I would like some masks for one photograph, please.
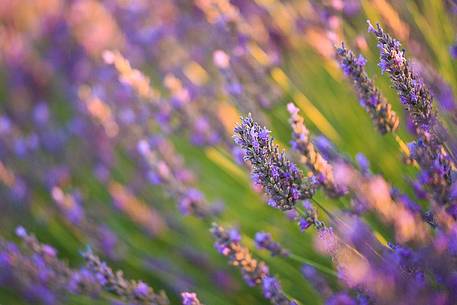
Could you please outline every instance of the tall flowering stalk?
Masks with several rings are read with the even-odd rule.
[[[129,302],[134,302],[135,304],[152,305],[168,305],[169,302],[167,297],[163,291],[157,293],[150,287],[142,281],[134,281],[125,279],[122,271],[115,272],[104,262],[100,260],[100,258],[93,254],[90,249],[83,253],[83,256],[86,262],[88,270],[93,273],[100,286],[107,291],[123,298]]]
[[[421,79],[414,73],[410,63],[405,56],[405,51],[401,46],[400,42],[384,32],[378,23],[376,28],[369,23],[369,31],[374,33],[378,41],[378,47],[380,51],[380,67],[383,72],[388,72],[393,86],[410,116],[418,135],[418,140],[412,146],[411,156],[418,162],[422,169],[420,180],[431,194],[434,199],[440,203],[447,203],[449,199],[450,186],[452,185],[452,181],[451,159],[449,155],[446,151],[443,142],[443,134],[445,131],[439,122],[433,109],[432,95]]]
[[[249,250],[240,244],[240,236],[238,232],[233,229],[229,231],[226,230],[221,226],[213,224],[211,231],[216,240],[215,247],[221,254],[228,257],[231,265],[236,266],[240,268],[244,279],[249,286],[255,286],[261,284],[263,279],[268,275],[269,271],[267,266],[264,262],[260,262],[253,258]]]
[[[393,110],[391,104],[383,97],[378,89],[370,78],[365,70],[366,60],[362,55],[357,56],[349,49],[348,49],[342,44],[336,51],[337,58],[341,68],[346,76],[351,80],[359,98],[360,103],[370,115],[374,123],[381,134],[384,134],[395,131],[398,127],[399,123],[399,118]]]
[[[374,33],[378,41],[378,47],[380,51],[380,61],[379,65],[382,71],[389,73],[393,86],[399,95],[401,101],[410,114],[416,127],[429,131],[436,123],[436,119],[432,103],[432,96],[421,80],[414,74],[411,66],[405,55],[405,51],[402,47],[399,41],[393,38],[383,30],[379,24],[376,25],[376,28],[369,23],[369,32]]]
[[[262,285],[264,296],[274,305],[297,305],[298,303],[294,300],[290,300],[283,291],[279,282],[275,277],[270,275],[268,266],[264,262],[255,260],[248,249],[240,244],[241,239],[238,231],[233,229],[229,231],[225,230],[223,227],[216,224],[213,224],[211,231],[216,240],[215,247],[221,254],[228,257],[231,265],[236,266],[240,268],[244,279],[249,286],[255,286]]]
[[[23,227],[19,227],[15,230],[17,235],[23,242],[23,247],[19,247],[15,243],[4,240],[0,238],[0,285],[20,292],[26,296],[29,301],[33,301],[42,304],[59,304],[64,301],[69,293],[90,296],[98,296],[101,288],[94,277],[85,269],[76,270],[72,269],[63,261],[57,257],[57,251],[52,246],[39,242],[33,234],[29,234]]]
[[[261,127],[258,123],[254,122],[250,113],[247,117],[243,118],[241,124],[235,128],[234,141],[244,150],[244,157],[245,161],[249,161],[252,166],[252,177],[255,182],[263,186],[269,198],[268,203],[271,206],[283,210],[288,210],[292,209],[298,200],[311,198],[315,191],[315,184],[309,179],[305,178],[302,172],[298,169],[296,165],[287,159],[284,152],[280,152],[278,146],[274,144],[269,130]]]
[[[309,131],[304,124],[304,118],[298,114],[299,110],[293,103],[289,103],[287,106],[290,116],[289,122],[290,122],[292,129],[292,148],[299,152],[301,157],[301,161],[307,166],[318,179],[323,186],[327,194],[332,197],[339,197],[343,192],[337,188],[334,182],[333,171],[332,166],[327,161],[319,152],[315,147],[311,140]]]

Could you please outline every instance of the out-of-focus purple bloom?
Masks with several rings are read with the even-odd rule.
[[[366,59],[360,54],[357,58],[352,51],[348,49],[342,44],[336,51],[341,68],[347,77],[350,78],[357,93],[361,104],[370,115],[374,123],[381,134],[395,131],[399,124],[399,119],[395,112],[393,111],[391,106],[382,95],[374,83],[369,77],[365,69]]]
[[[202,304],[197,297],[196,293],[188,292],[183,292],[182,294],[181,292],[182,301],[182,305],[202,305]]]
[[[316,147],[326,160],[333,162],[341,161],[342,158],[337,151],[333,143],[328,139],[324,136],[318,136],[314,137],[313,142]]]
[[[9,132],[11,128],[11,120],[5,115],[1,115],[0,118],[0,134],[5,134]]]
[[[449,48],[449,52],[451,56],[453,59],[457,59],[457,43],[454,44]]]
[[[259,262],[252,257],[248,249],[242,246],[239,242],[239,236],[230,232],[225,230],[223,227],[213,224],[211,232],[216,239],[215,246],[219,253],[228,257],[231,265],[238,266],[241,270],[244,279],[249,286],[254,286],[260,284],[265,276],[269,273],[267,265],[263,262]]]
[[[269,299],[272,304],[275,305],[290,305],[297,304],[295,300],[290,300],[284,293],[279,282],[275,277],[271,276],[268,276],[263,279],[262,285],[263,291],[265,298]]]
[[[439,103],[443,110],[448,111],[455,117],[457,109],[457,102],[452,89],[449,83],[444,80],[443,78],[432,66],[424,64],[424,63],[418,60],[412,60],[412,65],[414,72],[421,76],[424,80],[429,88],[433,96]]]
[[[346,293],[338,293],[329,298],[326,302],[325,305],[357,305],[356,301]]]
[[[16,235],[21,238],[23,238],[27,236],[27,233],[24,227],[20,226],[19,225],[16,229]]]
[[[134,290],[134,292],[139,298],[143,298],[149,294],[149,286],[144,283],[145,282],[139,281],[136,286]]]
[[[332,290],[329,285],[325,278],[321,275],[319,273],[315,268],[309,265],[306,264],[302,266],[301,271],[302,274],[319,294],[320,294],[324,297],[328,297],[332,294]]]
[[[312,223],[305,218],[303,217],[302,216],[299,220],[299,227],[302,232],[309,228],[312,224]]]
[[[357,153],[355,157],[357,163],[361,171],[364,175],[369,175],[370,173],[370,163],[369,161],[364,154],[360,153]]]
[[[124,298],[130,302],[140,302],[140,304],[168,305],[169,303],[168,299],[163,291],[157,293],[150,287],[143,282],[138,282],[125,279],[121,271],[115,272],[104,262],[100,260],[100,258],[93,254],[91,250],[89,249],[82,254],[86,262],[86,268],[95,276],[102,288],[111,293]]]
[[[48,122],[49,118],[49,110],[47,104],[43,102],[41,102],[35,106],[33,113],[34,119],[37,125],[44,125]]]
[[[257,232],[255,236],[255,240],[256,246],[259,249],[265,249],[269,251],[274,257],[276,255],[281,256],[288,256],[288,251],[283,248],[280,244],[274,241],[273,241],[272,237],[270,233],[262,232]]]
[[[189,188],[186,192],[184,196],[179,200],[179,208],[180,212],[184,215],[188,215],[192,214],[195,210],[195,206],[193,205],[198,205],[199,203],[203,201],[203,194],[199,191],[193,188]]]
[[[312,172],[318,179],[323,186],[327,194],[331,197],[336,197],[340,196],[344,193],[336,187],[334,183],[333,171],[331,166],[316,149],[311,141],[308,129],[304,126],[304,119],[298,113],[299,109],[291,102],[287,106],[290,116],[289,122],[292,128],[292,135],[293,139],[291,143],[293,148],[300,154],[301,160]]]

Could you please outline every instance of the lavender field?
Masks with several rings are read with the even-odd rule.
[[[453,0],[394,1],[380,0],[39,0],[0,0],[0,304],[85,305],[246,305],[457,305],[457,2]]]

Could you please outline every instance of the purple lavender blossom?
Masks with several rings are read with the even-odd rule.
[[[457,43],[455,43],[449,48],[449,52],[451,56],[453,59],[457,59]]]
[[[357,56],[349,49],[345,48],[344,43],[336,51],[340,65],[345,75],[350,78],[357,93],[361,104],[370,115],[374,123],[382,135],[396,130],[399,124],[399,119],[395,112],[393,111],[391,106],[382,95],[374,83],[369,77],[365,69],[366,59],[361,55]]]
[[[271,254],[273,256],[288,256],[288,251],[283,248],[280,244],[274,241],[273,241],[272,237],[270,233],[262,232],[257,232],[255,236],[255,240],[256,246],[259,249],[264,249],[268,250]]]
[[[292,103],[290,103],[286,106],[290,115],[289,122],[292,128],[292,136],[293,140],[291,142],[292,148],[300,154],[300,161],[305,164],[313,174],[319,181],[328,195],[334,198],[341,196],[343,192],[337,188],[334,182],[333,171],[332,167],[322,155],[317,151],[310,138],[310,133],[304,124],[304,118],[298,113],[299,109]]]
[[[196,293],[188,292],[183,292],[182,294],[181,292],[182,300],[182,305],[202,305],[202,304],[197,297]]]
[[[150,287],[141,281],[135,282],[137,281],[126,280],[123,275],[122,271],[113,272],[111,268],[104,262],[100,260],[100,258],[93,254],[91,250],[89,249],[82,254],[86,262],[86,269],[93,273],[99,284],[107,291],[123,298],[130,302],[133,302],[146,305],[168,305],[169,303],[168,299],[163,291],[157,293]]]
[[[370,170],[370,163],[366,156],[365,155],[361,153],[357,153],[355,157],[357,164],[359,167],[363,175],[370,175],[371,171]]]
[[[263,279],[262,285],[263,291],[265,298],[269,299],[272,304],[275,305],[292,305],[297,304],[295,300],[290,300],[284,293],[279,282],[275,277],[271,276],[268,276]]]
[[[29,234],[23,227],[17,227],[16,234],[24,241],[24,247],[20,248],[11,242],[6,242],[0,239],[0,285],[3,285],[6,280],[9,289],[17,289],[23,292],[25,297],[34,303],[38,302],[44,304],[60,304],[65,298],[68,293],[84,295],[92,297],[98,296],[100,291],[100,287],[92,276],[83,270],[73,270],[64,262],[58,259],[56,250],[50,246],[39,242],[34,235]]]
[[[330,296],[333,292],[326,279],[313,267],[307,264],[306,264],[301,267],[301,272],[304,277],[312,286],[316,291],[324,297],[326,298]]]
[[[302,232],[303,232],[309,228],[312,224],[312,222],[310,222],[307,218],[301,217],[299,220],[299,227]]]
[[[233,231],[226,231],[223,227],[213,224],[211,232],[216,239],[215,247],[218,251],[221,254],[228,257],[231,265],[238,266],[240,267],[245,282],[250,286],[254,286],[260,284],[265,276],[269,273],[267,265],[263,262],[259,262],[252,257],[248,249],[239,244],[240,239],[238,234],[234,234]]]
[[[374,33],[378,41],[378,47],[380,51],[380,66],[382,70],[389,73],[393,85],[410,116],[418,135],[418,139],[413,150],[412,156],[421,167],[422,170],[420,179],[435,200],[442,204],[448,202],[448,196],[449,190],[452,180],[451,159],[443,144],[443,138],[446,137],[446,131],[440,124],[433,109],[432,96],[429,90],[418,76],[414,72],[409,61],[405,56],[405,50],[401,48],[400,42],[383,31],[378,23],[375,29],[369,21],[369,31]]]
[[[294,206],[296,201],[311,198],[315,190],[315,186],[307,179],[303,175],[296,165],[287,159],[284,152],[280,152],[278,146],[274,145],[268,129],[260,127],[252,118],[250,114],[246,118],[242,118],[242,123],[235,128],[234,140],[244,151],[244,159],[252,164],[252,176],[254,181],[263,186],[269,198],[268,203],[271,206],[283,210],[291,210]]]
[[[435,122],[435,116],[432,107],[432,98],[430,93],[421,80],[413,72],[409,62],[405,56],[405,51],[401,46],[400,42],[384,32],[378,23],[375,28],[369,21],[369,32],[373,32],[378,40],[378,47],[380,51],[380,67],[383,72],[388,72],[392,81],[393,86],[399,95],[401,101],[411,115],[416,125],[422,129],[429,130]]]
[[[338,293],[329,298],[326,302],[325,305],[357,305],[356,301],[350,296],[346,293]]]

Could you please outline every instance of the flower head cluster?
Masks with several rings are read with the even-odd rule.
[[[292,129],[292,148],[299,152],[301,157],[301,161],[307,165],[307,166],[318,179],[325,189],[328,195],[332,197],[336,197],[342,194],[341,190],[339,190],[334,183],[332,166],[327,161],[316,149],[310,138],[309,131],[304,124],[303,117],[298,114],[299,109],[291,102],[287,106],[290,116],[289,122],[290,122]]]
[[[257,232],[255,236],[255,240],[256,246],[259,249],[265,249],[269,251],[273,256],[288,256],[288,251],[282,247],[279,243],[273,241],[271,234],[266,232]]]
[[[399,119],[395,112],[392,109],[391,104],[387,102],[373,82],[369,77],[365,69],[366,59],[361,55],[357,56],[349,49],[348,49],[342,44],[336,51],[337,57],[342,70],[347,77],[350,78],[357,93],[361,104],[370,115],[374,123],[381,134],[394,131],[396,130],[399,124]]]
[[[253,121],[252,116],[248,115],[247,117],[243,118],[241,124],[236,127],[234,136],[235,142],[244,150],[244,159],[252,164],[252,176],[255,182],[263,186],[269,197],[268,205],[283,210],[288,210],[292,209],[297,201],[304,199],[311,198],[315,190],[315,184],[310,180],[305,178],[297,166],[286,158],[285,153],[280,151],[277,145],[273,144],[273,140],[268,129],[260,127],[260,125]]]
[[[104,262],[100,260],[100,258],[93,254],[91,250],[89,249],[82,254],[86,262],[88,270],[93,273],[99,284],[103,289],[109,292],[121,297],[130,302],[133,302],[137,304],[152,305],[168,305],[169,303],[168,299],[163,291],[157,293],[150,287],[142,281],[134,281],[125,279],[122,271],[113,272],[113,270]]]

